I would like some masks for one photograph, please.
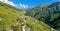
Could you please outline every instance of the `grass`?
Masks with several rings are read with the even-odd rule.
[[[13,27],[11,26],[15,26],[15,31],[21,31],[21,28],[22,24],[17,22],[17,19],[18,17],[22,20],[26,20],[26,23],[27,27],[30,27],[31,31],[56,31],[54,30],[49,29],[52,28],[46,24],[42,24],[40,23],[34,22],[34,20],[28,17],[25,19],[24,19],[25,13],[25,11],[23,11],[19,10],[21,11],[13,9],[8,7],[2,3],[0,1],[0,20],[1,18],[0,25],[0,31],[4,31],[2,30],[6,31],[4,30],[8,31]],[[2,5],[1,6],[1,4],[2,4]]]
[[[18,23],[17,22],[16,18],[17,19],[19,16],[20,18],[25,14],[24,11],[20,11],[13,9],[6,7],[6,5],[1,6],[2,2],[0,5],[0,19],[2,19],[2,21],[0,21],[0,31],[4,30],[5,28],[7,31],[12,27],[10,26],[14,26],[14,24]],[[17,25],[16,26],[20,27],[22,26]],[[18,29],[18,28],[17,27],[17,29]]]
[[[57,31],[55,29],[53,30],[50,29],[51,27],[44,23],[43,25],[40,21],[40,23],[32,21],[34,20],[32,19],[27,17],[26,19],[27,23],[27,26],[31,28],[31,31]]]

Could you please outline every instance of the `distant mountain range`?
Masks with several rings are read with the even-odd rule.
[[[31,9],[26,15],[30,16],[39,20],[44,22],[49,25],[55,29],[59,29],[60,31],[60,2],[55,2],[51,4],[43,4]]]

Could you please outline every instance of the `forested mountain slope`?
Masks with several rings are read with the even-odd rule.
[[[60,2],[54,2],[54,3],[46,5],[42,4],[42,6],[40,5],[30,10],[26,15],[30,16],[37,19],[46,23],[52,27],[56,29],[60,29]]]

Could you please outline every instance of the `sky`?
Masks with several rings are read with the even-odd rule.
[[[21,8],[25,8],[25,9],[29,7],[32,7],[37,6],[41,4],[50,4],[54,2],[60,1],[60,0],[0,0],[1,1],[2,1],[11,5]]]
[[[35,6],[41,4],[41,3],[46,4],[51,3],[56,1],[58,0],[10,0],[8,1],[13,1],[14,3],[18,5],[19,3],[31,6]]]

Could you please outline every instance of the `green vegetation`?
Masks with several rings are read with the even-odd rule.
[[[55,31],[57,30],[52,29],[54,30],[51,30],[51,27],[44,23],[43,24],[40,20],[40,24],[39,22],[34,22],[36,21],[28,17],[26,18],[27,24],[27,26],[30,27],[31,31]]]
[[[29,17],[25,17],[25,14],[26,12],[11,6],[11,5],[8,5],[9,4],[3,3],[3,2],[0,2],[0,31],[9,31],[13,29],[13,31],[21,31],[22,28],[21,27],[22,27],[22,24],[21,24],[22,22],[20,22],[20,21],[24,21],[25,19],[27,27],[29,27],[31,29],[31,31],[56,31],[55,29],[51,30],[51,27],[44,23],[42,24],[41,22],[40,23],[39,22],[35,22],[35,19]],[[17,21],[18,18],[20,19],[20,21]],[[53,15],[52,15],[53,16]],[[25,18],[24,17],[25,17]],[[52,20],[52,19],[51,20]]]
[[[55,2],[49,5],[45,5],[43,4],[32,9],[25,15],[27,15],[37,19],[46,23],[52,27],[56,29],[59,29],[60,27],[60,2]]]
[[[26,12],[19,10],[21,11],[13,9],[5,5],[1,2],[0,3],[0,20],[1,18],[0,25],[0,31],[4,30],[8,30],[12,27],[10,26],[15,26],[13,25],[17,23],[17,19],[18,17],[22,17],[25,13]],[[21,25],[22,24],[17,24],[16,26],[18,26],[18,29]],[[19,26],[19,25],[20,25],[20,26]]]

